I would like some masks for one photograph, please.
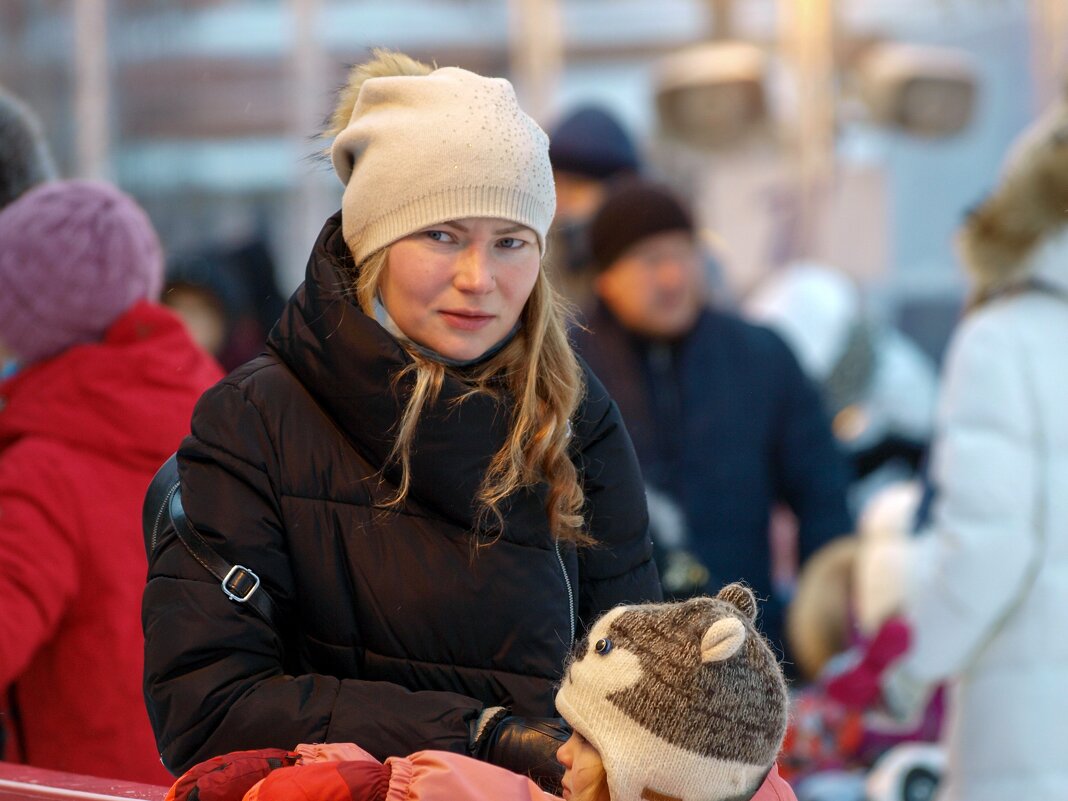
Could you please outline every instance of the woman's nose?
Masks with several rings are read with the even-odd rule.
[[[478,294],[484,294],[494,289],[495,281],[492,265],[488,256],[483,253],[481,248],[472,246],[459,253],[454,280],[455,285],[462,291]]]

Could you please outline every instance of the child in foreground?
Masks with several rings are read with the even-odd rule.
[[[791,787],[779,777],[775,762],[786,729],[787,691],[778,661],[753,624],[758,607],[750,589],[731,583],[714,598],[702,597],[681,602],[617,607],[601,617],[576,649],[556,697],[557,708],[574,732],[556,755],[564,768],[563,799],[573,801],[797,801]],[[552,801],[557,799],[526,777],[454,752],[421,751],[404,758],[390,757],[383,764],[351,742],[236,752],[198,764],[176,781],[165,801],[275,801],[304,798],[320,801],[490,801]]]

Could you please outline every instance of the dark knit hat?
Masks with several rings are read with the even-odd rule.
[[[596,106],[581,106],[562,119],[550,133],[550,143],[549,156],[553,169],[582,175],[597,179],[604,179],[620,173],[638,171],[640,167],[637,151],[631,139],[618,121],[604,109]]]
[[[787,722],[788,693],[778,660],[754,624],[758,608],[753,593],[741,584],[725,586],[715,598],[697,597],[684,602],[616,607],[597,620],[567,667],[555,704],[565,720],[597,749],[603,761],[612,801],[670,798],[721,801],[751,797],[770,770],[783,743]]]
[[[117,318],[139,300],[159,298],[164,272],[161,246],[148,216],[134,200],[111,185],[86,181],[53,181],[36,186],[0,212],[0,340],[24,363],[38,362],[77,344],[98,341]]]
[[[16,97],[0,89],[0,209],[7,205],[36,184],[56,178],[56,171],[39,122],[31,110]]]
[[[692,234],[695,229],[691,216],[674,194],[666,187],[640,179],[632,179],[620,183],[612,188],[593,217],[589,227],[590,251],[596,268],[600,271],[607,269],[630,247],[650,236],[671,231],[682,231]]]

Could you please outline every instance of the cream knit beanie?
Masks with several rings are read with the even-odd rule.
[[[535,232],[543,254],[546,234],[555,212],[555,190],[548,154],[548,136],[519,107],[512,85],[504,79],[483,77],[463,69],[448,67],[423,75],[404,75],[368,78],[362,85],[347,125],[337,136],[330,151],[334,168],[345,187],[342,204],[343,235],[357,265],[377,250],[429,225],[467,217],[499,218],[527,226]]]
[[[739,584],[730,584],[714,598],[698,597],[684,602],[617,607],[604,615],[594,626],[567,669],[555,703],[566,721],[597,749],[603,760],[612,801],[721,801],[751,798],[775,762],[785,733],[787,718],[787,690],[777,659],[753,624],[757,606],[752,591]]]

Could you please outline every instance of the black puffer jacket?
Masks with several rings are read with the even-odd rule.
[[[572,641],[599,613],[620,602],[659,599],[661,590],[651,556],[644,496],[635,457],[615,406],[590,372],[586,399],[574,423],[573,453],[584,477],[590,532],[601,545],[577,551],[549,538],[543,486],[517,496],[506,508],[506,528],[497,542],[473,533],[473,498],[481,476],[507,431],[506,405],[482,395],[454,404],[461,385],[447,378],[440,400],[423,416],[413,448],[411,492],[401,509],[383,508],[397,481],[393,470],[382,471],[399,405],[390,384],[392,375],[409,357],[390,335],[337,292],[345,249],[337,215],[328,222],[311,257],[307,279],[286,308],[264,355],[237,370],[202,397],[178,457],[187,516],[224,558],[256,570],[281,611],[277,630],[225,597],[218,584],[176,541],[162,549],[151,565],[142,609],[146,643],[145,690],[150,715],[165,764],[177,774],[204,758],[234,750],[322,741],[354,741],[380,758],[426,748],[464,751],[469,723],[487,705],[504,705],[529,716],[553,714],[553,689]]]

